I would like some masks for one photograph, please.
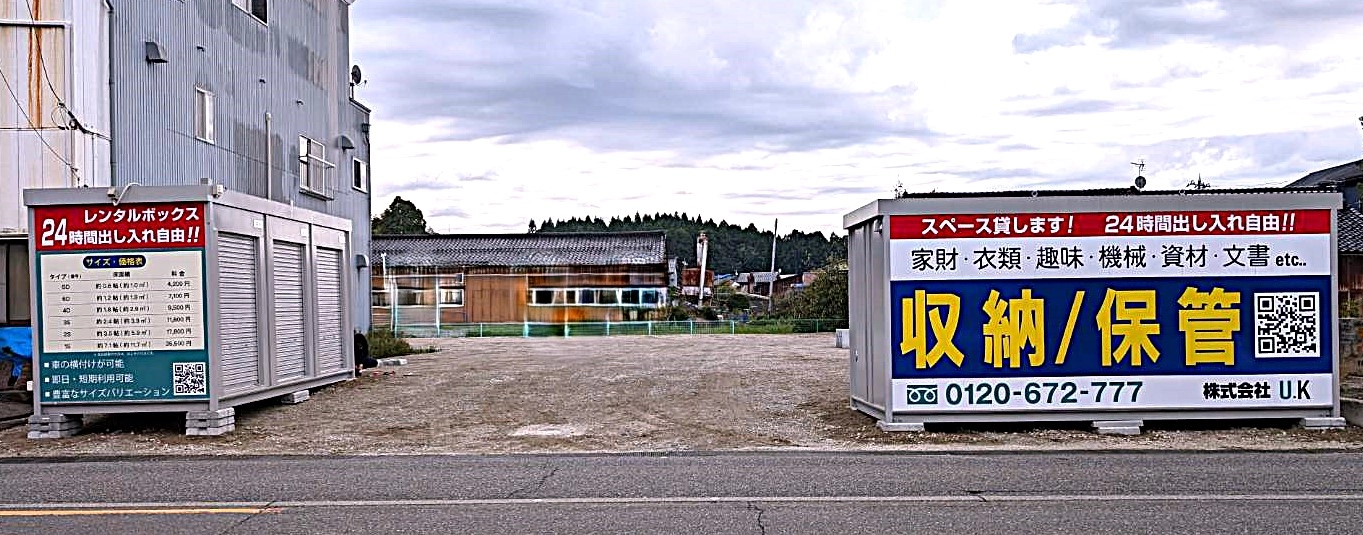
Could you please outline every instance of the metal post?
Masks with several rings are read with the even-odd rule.
[[[703,308],[704,304],[705,276],[708,258],[708,238],[705,232],[701,232],[698,238],[698,242],[701,253],[699,274],[698,281],[699,290],[698,295],[698,308]]]
[[[690,334],[694,335],[695,333],[695,329],[694,320],[690,320],[688,321],[689,325]]]
[[[776,276],[775,258],[776,252],[779,219],[774,219],[771,261],[769,274],[772,277],[768,288],[768,312],[770,313],[772,309],[772,303],[774,300],[774,287]]]
[[[652,322],[651,320],[647,322],[647,334],[651,336],[653,333],[653,320]]]

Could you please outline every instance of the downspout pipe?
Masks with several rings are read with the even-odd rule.
[[[109,148],[109,170],[110,186],[117,185],[118,181],[117,159],[115,147],[116,143],[116,133],[117,109],[114,103],[115,87],[114,58],[115,50],[113,44],[115,9],[112,0],[104,0],[107,14],[106,43],[108,48],[107,59],[107,69],[109,92],[107,103],[109,110],[109,136],[108,140]]]

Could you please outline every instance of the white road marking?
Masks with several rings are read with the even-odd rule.
[[[85,502],[0,504],[0,512],[16,510],[35,511],[96,510],[101,511],[167,509],[205,510],[352,507],[448,507],[471,506],[689,504],[724,503],[1009,503],[1040,502],[1099,502],[1272,501],[1363,501],[1363,494],[1334,493],[1312,494],[1144,494],[1024,495],[990,494],[893,496],[788,496],[644,497],[574,497],[552,498],[388,500],[326,500],[238,502]]]

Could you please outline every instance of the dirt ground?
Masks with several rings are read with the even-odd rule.
[[[238,408],[236,432],[220,437],[184,437],[183,414],[90,416],[83,434],[61,440],[27,440],[24,426],[0,431],[0,456],[234,454],[465,454],[480,453],[799,449],[1007,450],[1020,449],[1363,449],[1363,429],[1308,431],[1273,422],[1238,423],[1150,423],[1140,437],[1096,436],[1085,424],[1007,425],[933,428],[928,433],[886,433],[877,429],[873,418],[848,409],[847,351],[834,348],[832,334],[806,335],[627,336],[603,338],[510,338],[414,340],[414,346],[437,346],[438,352],[407,357],[407,364],[313,391],[310,400],[296,406],[265,402]]]

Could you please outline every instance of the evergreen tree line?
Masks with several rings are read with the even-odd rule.
[[[538,224],[532,220],[529,225],[529,232],[621,232],[661,230],[667,233],[667,255],[676,257],[690,266],[697,266],[696,241],[700,232],[706,232],[710,244],[707,268],[719,274],[770,270],[772,232],[759,230],[753,223],[743,227],[723,221],[717,223],[713,220],[681,213],[644,215],[636,214],[632,216],[614,217],[607,220],[597,217],[574,218],[561,221],[548,220]],[[832,262],[845,260],[847,252],[846,235],[825,236],[822,232],[808,233],[795,230],[777,239],[776,265],[781,272],[789,274],[816,270]]]

